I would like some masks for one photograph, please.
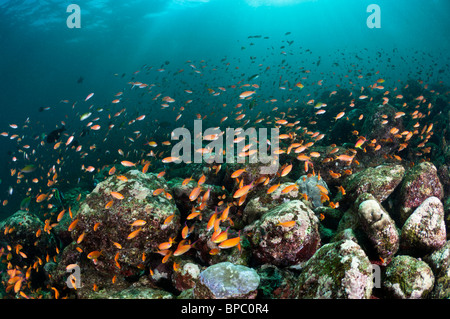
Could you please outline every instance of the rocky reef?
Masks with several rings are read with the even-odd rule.
[[[200,170],[197,179],[174,176],[168,180],[161,176],[132,169],[106,177],[78,203],[49,218],[40,218],[31,211],[19,211],[0,224],[1,253],[6,259],[6,271],[1,275],[6,285],[4,296],[35,298],[138,298],[167,299],[289,298],[354,299],[385,298],[449,298],[449,281],[448,205],[438,171],[432,163],[423,162],[413,167],[407,167],[401,164],[389,164],[363,168],[343,180],[342,186],[333,189],[319,175],[311,174],[281,178],[275,175],[265,176],[274,180],[270,185],[264,185],[265,178],[255,185],[257,164],[241,174],[241,186],[236,185],[230,167],[219,177]],[[247,183],[252,183],[244,201],[232,196]],[[77,267],[80,277],[74,279],[72,269]],[[224,179],[230,182],[229,187],[220,187]],[[17,289],[18,282],[27,289]],[[51,288],[35,290],[37,286]],[[13,264],[18,269],[12,274]]]

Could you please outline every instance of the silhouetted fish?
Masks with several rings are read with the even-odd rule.
[[[46,139],[47,143],[54,143],[59,140],[60,137],[62,132],[66,130],[65,126],[62,127],[53,131],[48,134]]]

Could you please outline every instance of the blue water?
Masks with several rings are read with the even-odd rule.
[[[198,113],[219,119],[228,114],[216,106],[225,103],[236,104],[225,95],[215,100],[204,89],[243,84],[254,74],[261,74],[257,82],[265,98],[285,99],[289,97],[306,100],[313,98],[318,86],[293,94],[278,88],[288,81],[291,87],[305,75],[302,71],[309,70],[307,83],[323,80],[323,87],[333,90],[338,85],[349,87],[347,75],[355,81],[355,74],[380,73],[358,85],[367,86],[380,77],[392,88],[410,79],[449,85],[450,19],[450,2],[446,0],[316,0],[193,0],[77,1],[0,1],[0,104],[1,110],[0,131],[19,135],[21,141],[0,136],[0,200],[9,200],[8,204],[0,208],[2,218],[15,212],[29,187],[34,197],[45,184],[33,185],[30,181],[17,184],[17,176],[11,177],[10,169],[20,169],[30,161],[24,160],[23,145],[29,144],[31,148],[24,151],[43,166],[33,176],[45,176],[58,157],[63,163],[59,187],[68,187],[77,182],[82,164],[100,167],[116,161],[118,148],[128,151],[138,160],[144,143],[156,135],[163,135],[153,120],[189,125]],[[99,124],[105,127],[112,122],[106,118],[126,106],[127,115],[114,122],[115,127],[104,143],[105,134],[90,133],[84,142],[80,140],[89,155],[82,159],[73,151],[59,152],[39,144],[45,134],[66,123],[67,134],[79,134],[88,121],[80,122],[79,117],[92,105],[105,111],[94,113],[91,118],[100,117]],[[173,122],[182,103],[164,110],[151,100],[157,93],[183,101],[191,98],[195,101],[187,107],[179,123]],[[81,9],[81,28],[68,29],[66,22],[68,15],[67,6],[75,2]],[[381,10],[381,28],[369,28],[366,23],[369,14],[366,9],[371,4],[377,4]],[[130,89],[130,80],[157,85],[147,97],[142,97],[142,91]],[[126,91],[127,104],[110,105],[119,91]],[[128,128],[128,121],[142,114],[147,114],[146,120]],[[139,129],[144,137],[134,144],[123,137],[133,135]],[[87,150],[93,143],[98,147],[94,153]],[[83,102],[89,93],[95,93],[91,100]],[[195,91],[188,97],[185,89]],[[18,129],[11,128],[9,124],[18,124]],[[41,107],[51,108],[39,113]]]

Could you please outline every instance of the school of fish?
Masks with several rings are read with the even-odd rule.
[[[246,166],[231,172],[232,185],[218,185],[232,190],[228,196],[223,195],[213,213],[208,212],[206,204],[212,193],[205,185],[206,176],[184,178],[183,184],[196,183],[188,198],[194,204],[178,236],[159,243],[157,253],[161,255],[161,263],[172,262],[174,271],[178,270],[180,258],[196,249],[195,227],[200,227],[196,221],[204,219],[210,240],[218,246],[208,252],[212,255],[233,249],[240,254],[243,238],[240,231],[234,231],[234,219],[244,207],[249,193],[263,189],[268,194],[275,192],[288,179],[296,180],[299,176],[292,176],[295,170],[334,182],[332,191],[317,184],[323,205],[339,209],[339,203],[332,200],[336,193],[346,194],[342,181],[356,171],[366,156],[378,156],[386,162],[406,162],[411,166],[432,156],[430,141],[436,138],[435,125],[431,119],[437,99],[448,99],[449,91],[441,92],[424,79],[416,82],[422,93],[416,96],[406,96],[410,82],[383,76],[383,70],[364,70],[354,67],[346,74],[341,71],[339,81],[315,70],[321,62],[298,66],[290,57],[297,50],[283,43],[280,48],[271,50],[282,61],[272,64],[270,59],[254,57],[249,73],[240,70],[239,59],[225,57],[221,61],[201,60],[187,60],[181,65],[144,65],[126,77],[114,76],[123,79],[123,90],[105,95],[93,86],[84,96],[62,96],[59,104],[45,108],[44,113],[58,108],[58,114],[65,113],[54,127],[57,131],[54,143],[46,142],[43,137],[47,132],[36,119],[28,118],[22,123],[12,123],[2,129],[0,137],[16,142],[16,150],[11,155],[8,169],[15,182],[11,184],[6,198],[2,198],[2,205],[14,213],[19,207],[9,202],[13,195],[20,198],[20,209],[39,216],[46,225],[35,234],[36,238],[52,231],[66,213],[70,215],[69,233],[76,229],[78,220],[71,207],[62,207],[58,190],[67,190],[79,184],[92,191],[98,173],[104,170],[121,181],[127,182],[126,170],[138,169],[144,173],[157,173],[160,179],[180,164],[181,158],[171,154],[172,146],[177,142],[172,140],[171,131],[177,127],[192,128],[193,120],[202,119],[203,127],[236,128],[262,127],[279,129],[280,148],[270,150],[281,162],[276,174],[261,175],[250,181],[244,179]],[[12,263],[14,255],[26,260],[27,253],[20,244],[13,247],[6,243],[0,247],[0,258],[6,265],[8,280],[3,282],[6,292],[27,299],[35,289],[30,280],[32,273],[41,271],[46,261],[58,261],[59,249],[20,265]],[[397,111],[381,115],[380,125],[389,127],[388,135],[379,140],[359,133],[367,116],[363,109],[369,105],[377,109],[390,104]],[[147,223],[143,219],[131,223],[127,241],[137,240]],[[212,152],[207,143],[216,140],[221,136],[214,134],[203,136],[203,146],[193,151],[205,155]],[[116,202],[126,201],[126,197],[118,190],[111,190],[105,209],[111,209]],[[239,155],[247,158],[257,153],[243,135],[238,134],[233,141],[248,143]],[[350,138],[343,143],[329,133],[335,125],[342,125]],[[86,252],[87,258],[95,262],[103,257],[101,250]],[[51,292],[54,298],[66,297],[57,287],[41,287]],[[295,220],[282,220],[276,225],[288,229],[296,227]],[[153,196],[173,197],[168,190],[161,188],[153,191]],[[166,90],[164,84],[167,79],[177,83],[177,89]],[[285,194],[300,188],[294,183],[280,190]],[[225,165],[217,163],[212,168],[217,175]],[[14,228],[6,225],[3,231],[5,236],[14,232]],[[90,234],[82,233],[75,243],[80,244]],[[223,80],[222,72],[234,72],[232,77]],[[160,226],[174,222],[172,214]],[[383,153],[384,149],[393,144],[395,149]],[[401,120],[401,126],[388,126]],[[309,201],[308,195],[303,193],[303,201]],[[84,195],[80,194],[76,200],[82,201]],[[120,250],[122,243],[113,243]],[[300,49],[306,55],[309,50]]]

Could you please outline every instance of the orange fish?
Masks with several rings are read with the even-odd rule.
[[[275,191],[280,185],[280,183],[273,185],[267,190],[267,194],[269,194]]]
[[[138,226],[144,226],[146,223],[146,221],[142,220],[137,220],[135,221],[129,225],[133,227]]]
[[[179,162],[182,160],[178,157],[170,156],[171,157],[167,157],[162,160],[163,163],[170,163],[175,162]]]
[[[48,194],[41,194],[36,198],[36,202],[39,203],[45,200],[48,196]]]
[[[129,161],[123,160],[125,161],[121,161],[121,163],[123,166],[130,167],[134,167],[135,165],[135,164]]]
[[[70,232],[75,228],[79,220],[77,219],[73,220],[75,221],[71,221],[73,222],[69,225],[68,230]]]
[[[341,113],[338,113],[336,117],[333,118],[336,120],[336,121],[341,118],[345,115],[345,112],[340,112]]]
[[[92,259],[99,259],[97,258],[101,255],[102,251],[94,251],[90,252],[87,256],[87,258]]]
[[[320,192],[324,194],[328,194],[329,193],[328,191],[324,186],[317,184],[316,186],[320,191]]]
[[[116,169],[114,165],[109,171],[108,173],[109,175],[113,175],[116,171]]]
[[[178,246],[176,250],[174,251],[173,255],[175,256],[179,256],[185,253],[191,249],[193,245],[194,244],[186,244],[186,245],[181,241]]]
[[[239,96],[240,99],[243,99],[249,97],[257,92],[255,91],[246,91],[242,93]]]
[[[282,170],[282,171],[280,175],[282,177],[286,176],[292,169],[292,164],[291,164],[287,166]]]
[[[142,173],[145,173],[143,174],[147,173],[148,169],[150,165],[150,162],[147,162],[144,166],[142,170]]]
[[[240,176],[241,174],[245,172],[245,169],[239,169],[237,170],[231,174],[231,178],[236,178]]]
[[[162,188],[160,188],[153,191],[153,196],[156,196],[164,192],[164,189]]]
[[[355,146],[355,148],[361,148],[361,146],[365,143],[366,139],[364,137],[360,137],[356,143]]]
[[[135,238],[142,230],[142,228],[138,228],[138,229],[130,233],[127,237],[128,240]]]
[[[162,171],[161,172],[157,174],[157,178],[160,178],[164,176],[166,172],[164,171],[166,170]]]
[[[296,222],[297,221],[292,220],[291,221],[281,222],[278,223],[277,226],[281,226],[283,227],[290,228],[294,226],[295,226]]]
[[[163,225],[166,225],[170,223],[175,216],[175,214],[173,214],[169,216],[164,220]]]
[[[189,196],[190,201],[192,201],[196,200],[199,195],[201,191],[201,190],[200,186],[198,186],[194,188],[191,192]]]
[[[119,175],[118,177],[117,175],[117,179],[121,180],[122,181],[128,181],[128,178],[127,177],[123,175]]]
[[[290,192],[295,189],[296,190],[298,190],[298,186],[295,184],[291,184],[293,185],[290,185],[284,188],[281,192],[281,193],[285,194]]]
[[[233,198],[239,198],[247,194],[249,191],[253,186],[253,181],[251,184],[244,186],[239,189],[234,193]]]
[[[114,192],[113,191],[109,194],[115,198],[120,200],[124,199],[124,195],[120,194],[122,193]]]
[[[222,242],[217,246],[221,249],[226,249],[231,248],[240,244],[240,239],[241,241],[240,235],[240,231],[238,237],[233,238],[225,240],[225,241]]]

